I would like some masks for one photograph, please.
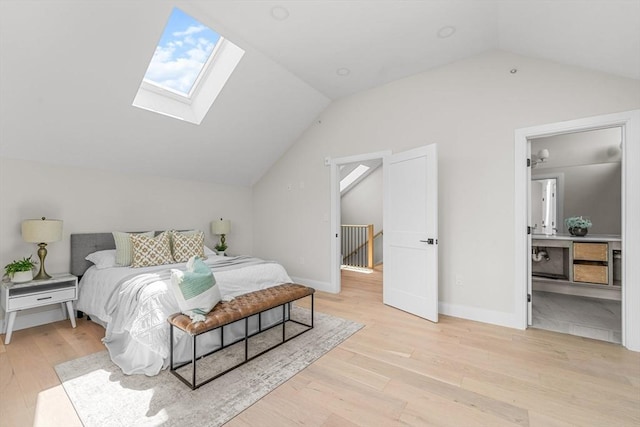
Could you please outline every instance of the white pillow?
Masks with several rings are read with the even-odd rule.
[[[105,250],[94,252],[88,255],[85,259],[91,262],[95,265],[97,269],[111,268],[116,266],[116,250],[114,249],[112,250]]]

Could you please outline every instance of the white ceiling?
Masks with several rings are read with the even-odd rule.
[[[137,173],[242,185],[255,183],[305,130],[332,100],[483,52],[498,49],[640,79],[640,0],[502,1],[464,0],[460,1],[344,0],[252,1],[230,0],[203,1],[109,0],[73,1],[44,1],[0,0],[0,156]],[[248,51],[202,124],[193,125],[130,106],[169,14],[174,4],[227,37]],[[289,17],[281,21],[271,17],[274,6],[287,9]],[[450,38],[440,38],[437,31],[446,26],[456,27]],[[341,67],[351,71],[346,77],[336,74]]]

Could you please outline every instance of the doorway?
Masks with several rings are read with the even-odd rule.
[[[437,144],[431,144],[395,154],[389,152],[335,159],[326,159],[326,164],[331,166],[331,231],[334,241],[331,247],[331,273],[333,293],[340,293],[341,236],[340,221],[339,166],[360,161],[383,158],[383,227],[385,231],[384,248],[385,263],[383,285],[383,303],[435,322],[438,322],[438,251],[437,220],[438,198],[437,167]]]
[[[333,235],[334,241],[331,246],[331,292],[339,293],[341,289],[341,276],[342,254],[340,241],[341,237],[340,230],[342,224],[341,215],[340,168],[347,165],[381,161],[386,157],[391,155],[391,151],[384,151],[346,157],[331,159],[325,159],[325,164],[331,168],[331,228]]]
[[[534,138],[529,141],[532,162],[530,188],[530,222],[532,229],[531,271],[532,277],[531,308],[531,327],[621,344],[622,339],[620,258],[621,240],[621,148],[621,127],[601,129]],[[590,225],[585,236],[573,236],[565,223],[565,218],[581,218]],[[583,255],[582,250],[599,251]]]
[[[621,290],[622,308],[622,344],[630,350],[640,351],[640,267],[634,260],[640,259],[640,224],[632,219],[640,217],[640,169],[634,166],[640,163],[640,110],[623,112],[563,122],[554,123],[516,130],[515,135],[514,202],[515,200],[514,242],[515,263],[514,294],[517,319],[520,329],[527,329],[528,316],[531,311],[531,303],[527,301],[531,291],[531,242],[528,193],[531,171],[527,164],[531,154],[528,150],[530,141],[538,138],[583,131],[617,127],[622,128],[622,199],[621,244],[621,277],[623,285]]]
[[[383,229],[383,180],[382,159],[362,161],[339,166],[340,180],[339,190],[340,194],[341,253],[343,276],[346,269],[362,274],[371,274],[376,266],[380,265],[383,261],[382,255]]]

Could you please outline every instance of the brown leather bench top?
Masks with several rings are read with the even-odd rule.
[[[204,321],[194,322],[186,315],[179,313],[169,316],[168,321],[176,327],[192,335],[197,335],[264,311],[313,294],[315,289],[299,284],[287,283],[241,295],[228,302],[221,301],[206,315]]]

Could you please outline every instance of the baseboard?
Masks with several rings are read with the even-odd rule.
[[[479,308],[439,302],[439,313],[445,315],[496,325],[512,328],[519,329],[519,325],[514,313],[509,313],[483,309]]]
[[[30,310],[24,310],[17,312],[13,329],[13,332],[19,330],[41,325],[66,319],[65,315],[62,310],[59,304],[49,306],[47,310],[38,311]],[[5,318],[0,321],[0,331],[5,334],[6,328]]]
[[[322,291],[331,293],[335,293],[332,288],[330,283],[326,282],[318,281],[310,279],[298,277],[292,277],[291,278],[294,282],[312,287],[318,291]]]

